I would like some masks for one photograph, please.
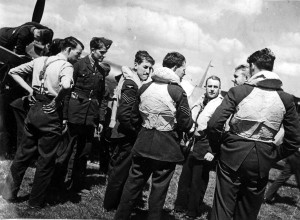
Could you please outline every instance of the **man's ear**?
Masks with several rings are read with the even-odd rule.
[[[137,62],[134,62],[134,68],[136,71],[138,64]]]
[[[71,47],[67,47],[67,51],[69,55],[72,49]]]
[[[174,72],[177,70],[177,67],[175,66],[170,69]]]

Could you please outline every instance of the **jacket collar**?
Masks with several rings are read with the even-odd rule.
[[[178,75],[176,75],[174,71],[169,68],[166,67],[163,67],[155,69],[151,77],[154,82],[169,83],[176,83],[176,84],[180,85],[180,79]]]
[[[245,84],[253,85],[259,87],[274,89],[281,89],[282,85],[282,82],[280,78],[276,73],[269,71],[263,70],[253,75]]]
[[[123,78],[125,79],[129,79],[133,81],[137,84],[138,88],[140,88],[142,84],[142,82],[138,76],[137,73],[133,72],[130,68],[126,66],[122,66],[122,70]]]
[[[85,63],[86,63],[87,67],[93,72],[95,72],[95,69],[92,67],[90,57],[89,56],[91,55],[88,55],[83,58]]]

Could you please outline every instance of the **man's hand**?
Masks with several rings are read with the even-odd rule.
[[[214,159],[214,155],[209,152],[207,152],[204,157],[204,159],[208,161],[212,161]]]
[[[30,106],[33,106],[36,102],[36,100],[32,94],[30,94],[30,95],[22,97],[22,99],[24,102],[28,102],[29,107]]]
[[[99,123],[97,128],[97,132],[100,134],[101,134],[103,130],[103,126],[102,123]]]
[[[67,120],[63,120],[62,125],[62,135],[65,134],[68,128],[67,122],[69,122]]]
[[[61,102],[57,102],[55,98],[48,104],[47,105],[43,105],[42,110],[45,112],[43,113],[49,114],[55,112],[57,109],[58,108],[61,106]]]

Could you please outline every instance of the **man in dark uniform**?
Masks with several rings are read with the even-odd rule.
[[[141,86],[143,82],[147,80],[152,70],[152,67],[156,61],[149,55],[147,51],[138,51],[135,56],[134,65],[132,69],[125,66],[122,67],[122,74],[117,87],[115,90],[115,94],[117,109],[113,109],[112,114],[112,118],[117,117],[117,122],[113,128],[111,137],[116,145],[116,148],[111,158],[109,172],[108,181],[103,204],[104,208],[108,210],[116,209],[118,207],[125,182],[128,176],[128,173],[131,166],[131,151],[137,136],[137,132],[130,122],[131,111],[134,104],[137,91]]]
[[[70,95],[66,97],[64,108],[64,124],[68,121],[68,125],[70,137],[69,143],[72,154],[69,163],[68,168],[71,173],[72,190],[79,191],[84,188],[84,181],[88,156],[92,148],[92,143],[95,129],[102,130],[105,117],[107,102],[103,97],[105,90],[105,78],[108,74],[110,70],[110,65],[101,63],[105,55],[113,42],[111,40],[100,37],[93,37],[90,43],[90,47],[91,53],[74,64],[74,86]]]
[[[137,99],[133,107],[131,120],[136,129],[142,126],[132,150],[132,165],[124,187],[120,203],[114,219],[119,220],[124,219],[129,219],[136,200],[150,176],[152,175],[152,186],[149,198],[149,208],[148,219],[157,220],[161,219],[162,215],[162,211],[169,185],[175,169],[176,163],[184,161],[184,157],[179,144],[182,132],[187,132],[191,129],[193,122],[186,94],[180,85],[180,81],[185,74],[185,57],[181,54],[176,52],[172,52],[167,54],[163,61],[163,67],[155,70],[151,76],[153,81],[142,86],[137,94]]]
[[[296,182],[299,189],[300,191],[300,147],[297,152],[293,154],[286,158],[285,164],[282,171],[276,179],[270,186],[266,192],[265,197],[264,199],[266,203],[273,204],[276,200],[276,194],[279,188],[294,174],[295,176]]]
[[[73,37],[68,37],[63,41],[61,53],[55,56],[38,58],[28,63],[23,64],[15,68],[11,69],[9,73],[15,81],[19,83],[29,94],[28,100],[32,105],[25,120],[24,133],[22,140],[10,169],[12,170],[6,179],[6,183],[2,191],[2,195],[5,200],[13,202],[17,200],[17,195],[25,173],[33,158],[38,154],[37,165],[32,188],[28,203],[29,208],[40,208],[44,206],[45,201],[46,191],[50,183],[54,171],[56,151],[61,137],[62,127],[62,103],[65,95],[71,87],[73,79],[73,65],[67,61],[78,60],[84,47],[80,41]],[[27,84],[21,76],[25,74],[32,74],[32,87]]]
[[[18,54],[23,55],[27,55],[26,50],[25,50],[28,45],[34,41],[40,42],[39,43],[39,44],[44,46],[50,43],[51,43],[53,35],[53,31],[49,28],[38,23],[34,22],[29,22],[17,27],[5,27],[0,29],[0,46],[2,46]]]
[[[220,153],[219,163],[217,169],[216,187],[211,217],[211,220],[219,219],[222,220],[232,219],[241,220],[252,220],[256,219],[264,197],[264,193],[268,180],[269,171],[274,163],[279,160],[286,157],[296,151],[300,146],[300,126],[293,96],[283,91],[281,87],[282,83],[279,77],[276,73],[272,72],[275,58],[274,54],[267,47],[252,54],[247,61],[250,67],[250,73],[251,77],[242,85],[231,88],[221,104],[217,109],[208,123],[208,131],[210,143],[213,150]],[[285,131],[282,145],[278,147],[273,143],[275,136],[278,132],[282,124]],[[231,116],[229,132],[222,133],[226,121]]]

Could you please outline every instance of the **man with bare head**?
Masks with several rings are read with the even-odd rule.
[[[206,130],[207,130],[207,123],[216,109],[221,103],[223,99],[222,95],[220,94],[221,88],[221,79],[214,75],[207,78],[206,83],[206,92],[196,104],[191,108],[193,120],[197,122],[195,126],[190,131],[193,136],[193,144],[185,162],[184,162],[178,185],[177,197],[174,206],[174,210],[177,212],[186,212],[186,218],[193,219],[202,214],[203,208],[203,200],[209,181],[209,171],[213,168],[214,162],[213,164],[214,155],[208,142]]]
[[[249,65],[247,64],[240,64],[242,65],[238,65],[235,69],[235,71],[233,75],[234,79],[231,81],[235,84],[233,85],[236,86],[244,84],[244,82],[246,82],[250,77],[249,69]]]
[[[293,96],[287,93],[282,90],[282,82],[280,78],[273,70],[275,56],[270,49],[266,48],[255,52],[248,57],[249,68],[251,77],[242,85],[231,88],[221,104],[216,110],[208,123],[208,135],[211,146],[214,152],[220,152],[216,174],[216,187],[211,216],[211,220],[223,219],[221,220],[231,219],[238,220],[242,219],[255,220],[257,216],[264,197],[264,193],[268,180],[269,171],[274,163],[288,156],[297,150],[300,146],[300,126]],[[282,124],[285,131],[283,139],[283,144],[277,147],[273,143],[275,136],[280,129]],[[230,127],[228,132],[223,132],[224,123],[232,115],[229,123]]]

